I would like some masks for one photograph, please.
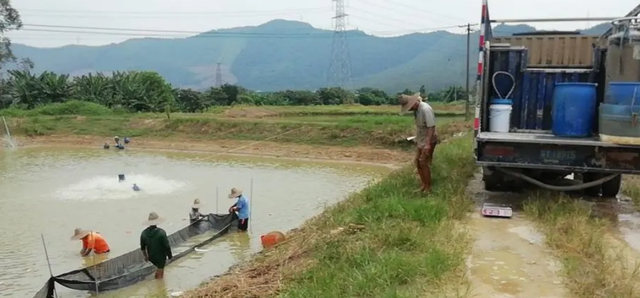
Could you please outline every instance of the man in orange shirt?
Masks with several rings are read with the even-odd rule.
[[[71,240],[81,240],[83,244],[80,254],[84,257],[88,256],[92,251],[96,254],[101,254],[110,252],[110,249],[105,239],[98,233],[80,229],[81,228],[75,228],[74,234],[71,238]]]

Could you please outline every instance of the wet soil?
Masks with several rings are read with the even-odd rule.
[[[343,147],[308,145],[259,141],[221,140],[212,141],[208,140],[179,139],[175,138],[163,139],[135,138],[128,147],[132,149],[160,151],[164,150],[173,151],[198,152],[220,154],[247,155],[306,160],[323,160],[371,163],[393,167],[409,162],[413,156],[412,152],[366,147]],[[19,146],[41,146],[90,147],[101,148],[105,142],[113,143],[112,139],[103,137],[85,136],[51,135],[53,136],[46,136],[17,139]]]
[[[505,298],[509,297],[532,298],[544,297],[551,298],[569,297],[569,292],[563,287],[561,272],[561,264],[545,246],[544,236],[535,228],[534,224],[517,214],[518,206],[522,200],[520,195],[513,193],[494,193],[483,190],[482,175],[478,173],[469,184],[468,190],[476,202],[477,210],[471,217],[469,224],[469,230],[474,242],[472,252],[467,261],[469,282],[471,286],[471,297],[488,298]],[[480,215],[480,209],[483,202],[498,204],[510,204],[516,212],[515,216],[510,219],[485,218]]]
[[[561,271],[561,264],[545,246],[544,235],[536,229],[535,225],[521,214],[524,195],[520,193],[497,193],[485,191],[480,171],[468,185],[468,191],[475,201],[476,211],[471,217],[469,227],[474,243],[472,252],[468,259],[468,275],[472,290],[471,297],[490,298],[517,297],[570,297],[569,293],[563,285],[563,279]],[[614,200],[596,200],[591,203],[594,217],[610,221],[611,228],[605,239],[607,246],[619,262],[618,266],[623,272],[621,276],[632,277],[640,265],[640,214],[632,203],[633,199],[621,194]],[[514,217],[510,219],[485,218],[479,214],[484,203],[511,207],[514,211]]]

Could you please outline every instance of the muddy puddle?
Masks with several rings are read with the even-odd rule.
[[[289,162],[274,159],[217,155],[213,159],[206,154],[136,152],[132,151],[29,148],[0,151],[0,226],[9,228],[0,229],[0,265],[0,297],[32,297],[50,277],[41,239],[44,235],[54,275],[91,265],[102,259],[81,258],[78,254],[82,244],[78,241],[69,241],[75,227],[99,231],[106,238],[111,248],[108,259],[138,248],[142,223],[152,210],[167,219],[163,227],[169,234],[188,224],[187,216],[194,198],[202,199],[204,213],[224,213],[234,203],[226,197],[232,187],[242,188],[251,199],[252,219],[249,234],[230,234],[177,261],[166,269],[164,282],[149,280],[121,290],[99,294],[106,297],[143,297],[154,292],[173,293],[193,288],[214,275],[223,273],[232,265],[260,250],[259,236],[273,230],[285,231],[298,226],[324,208],[363,188],[373,180],[390,172],[388,168],[361,164]],[[73,291],[57,285],[59,297],[88,297],[89,293]],[[126,182],[118,182],[118,174],[125,174]],[[134,182],[143,190],[136,192],[131,189]]]

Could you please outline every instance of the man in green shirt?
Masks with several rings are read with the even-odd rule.
[[[154,212],[151,212],[148,217],[148,220],[143,223],[148,226],[141,234],[140,241],[140,246],[145,258],[145,261],[150,261],[157,269],[155,275],[155,279],[162,279],[164,275],[164,270],[167,260],[172,259],[172,252],[166,232],[161,228],[157,227],[157,225],[165,221]]]

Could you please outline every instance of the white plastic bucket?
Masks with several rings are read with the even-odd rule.
[[[511,115],[512,107],[511,105],[501,104],[493,104],[489,106],[490,114],[489,128],[491,132],[509,132],[510,126],[510,119]]]

